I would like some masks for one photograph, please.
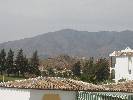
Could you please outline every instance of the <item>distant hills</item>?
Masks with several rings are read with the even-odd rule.
[[[106,31],[94,32],[80,31],[69,29],[65,29],[59,31],[46,33],[41,35],[36,36],[32,38],[27,38],[19,40],[2,43],[0,45],[0,49],[4,47],[7,51],[8,50],[11,48],[15,49],[13,50],[19,50],[17,49],[22,48],[25,52],[26,54],[31,55],[31,54],[34,50],[38,50],[39,54],[41,57],[50,56],[56,56],[62,54],[67,54],[73,56],[87,57],[94,56],[98,57],[98,56],[102,57],[101,56],[107,57],[109,53],[110,53],[115,50],[118,50],[126,48],[127,46],[131,46],[129,47],[133,48],[133,31],[126,30],[124,31],[119,32],[113,31]]]

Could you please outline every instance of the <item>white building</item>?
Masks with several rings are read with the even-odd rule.
[[[0,100],[133,100],[133,81],[131,82],[124,83],[120,84],[116,84],[100,85],[95,85],[90,83],[86,83],[84,82],[71,79],[60,78],[56,77],[38,77],[36,78],[29,79],[23,80],[19,80],[2,83],[0,83]]]
[[[47,90],[31,89],[24,89],[8,88],[0,88],[0,98],[1,98],[0,100],[75,100],[76,96],[76,92],[72,91],[68,91],[54,90]]]
[[[91,84],[80,81],[76,81],[76,80],[62,78],[54,77],[39,77],[35,78],[22,80],[10,81],[11,82],[0,83],[0,100],[77,100],[77,95],[78,91],[90,90],[90,91],[94,90],[99,89],[98,86]]]
[[[133,50],[131,48],[127,47],[125,50],[117,51],[115,51],[109,55],[111,57],[111,63],[112,61],[110,70],[112,74],[113,73],[115,74],[113,78],[115,78],[113,79],[117,82],[122,79],[127,80],[133,80]],[[112,59],[115,59],[114,62]]]

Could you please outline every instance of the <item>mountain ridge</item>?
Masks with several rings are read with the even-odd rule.
[[[10,48],[11,48],[16,51],[17,50],[20,48],[22,48],[29,57],[33,51],[38,50],[40,56],[46,56],[46,55],[50,56],[54,56],[62,54],[67,54],[73,56],[78,56],[83,57],[83,56],[87,57],[94,56],[106,57],[112,52],[115,50],[118,50],[126,48],[126,46],[131,46],[129,47],[133,48],[133,31],[127,30],[118,32],[116,31],[101,31],[97,32],[79,31],[71,29],[65,29],[57,31],[45,33],[34,37],[21,39],[20,40],[10,41],[2,43],[0,43],[0,49],[5,48],[7,52]]]

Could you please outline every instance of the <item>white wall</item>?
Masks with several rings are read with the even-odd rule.
[[[118,57],[116,58],[115,71],[115,81],[117,81],[123,78],[128,80],[132,80],[133,78],[133,57],[131,57],[130,61],[128,57]],[[129,74],[129,68],[131,70],[131,74]]]
[[[59,94],[61,99],[62,100],[75,100],[76,94],[76,92],[72,91],[67,91],[53,90],[31,90],[31,93],[30,100],[42,100],[45,93],[46,94]]]
[[[27,89],[22,89],[8,88],[4,88],[0,87],[0,100],[42,100],[42,99],[45,93],[46,94],[59,94],[59,95],[61,99],[62,100],[75,100],[76,94],[76,92],[72,91],[67,91],[53,90],[37,90],[29,89],[31,90]]]
[[[25,89],[21,89],[9,88],[4,88],[0,87],[0,100],[29,100],[30,96],[30,91]]]

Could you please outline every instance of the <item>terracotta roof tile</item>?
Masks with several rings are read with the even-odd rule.
[[[105,89],[105,91],[110,91],[108,90],[112,91],[116,91],[129,92],[133,92],[133,81],[128,81],[126,82],[115,83],[113,84],[104,85]]]
[[[96,85],[89,83],[84,82],[71,79],[56,77],[36,77],[38,78],[33,78],[21,80],[12,81],[1,83],[0,82],[0,87],[14,88],[31,89],[36,89],[53,90],[61,90],[78,91],[92,91],[97,92],[95,91],[104,92],[133,92],[133,81],[123,82],[119,83],[115,83],[106,85]]]
[[[34,89],[41,89],[52,90],[50,89],[57,90],[70,90],[74,91],[85,90],[92,90],[90,91],[97,90],[101,90],[102,88],[102,87],[89,83],[84,82],[71,79],[62,78],[58,77],[38,77],[36,78],[32,78],[25,80],[26,79],[22,80],[10,81],[11,82],[0,83],[1,88],[2,87],[15,88],[23,88],[27,89],[25,88]]]

